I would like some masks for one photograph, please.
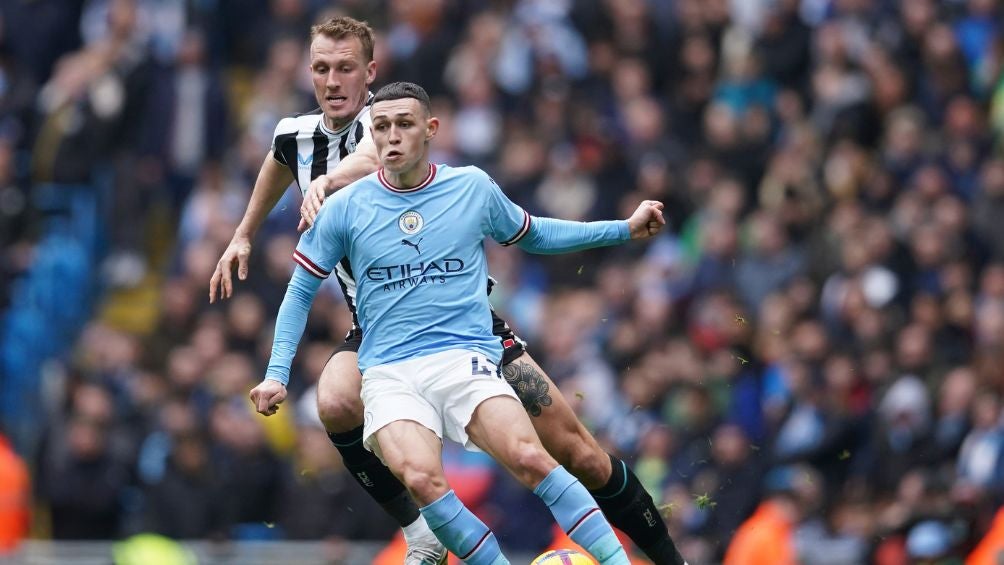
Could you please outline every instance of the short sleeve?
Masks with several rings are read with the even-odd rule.
[[[502,191],[496,182],[485,172],[476,168],[472,168],[480,178],[480,183],[487,194],[486,210],[488,215],[487,230],[486,234],[502,245],[507,246],[515,244],[529,232],[531,221],[531,216],[519,206],[512,202]]]
[[[303,233],[293,255],[294,261],[312,275],[321,279],[326,279],[345,254],[345,247],[343,238],[346,228],[343,223],[340,211],[342,207],[341,202],[345,199],[332,197],[326,200],[318,213],[313,226]]]
[[[289,159],[290,151],[295,155],[296,149],[296,137],[298,129],[295,118],[283,118],[277,125],[274,131],[270,152],[275,160],[285,166],[290,167],[291,160]]]

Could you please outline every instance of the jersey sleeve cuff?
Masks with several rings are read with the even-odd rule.
[[[622,241],[627,241],[631,240],[630,226],[627,220],[622,220],[618,222],[619,224],[619,234]]]
[[[531,216],[524,210],[523,212],[524,216],[523,223],[521,227],[512,238],[501,243],[501,245],[505,247],[513,245],[517,243],[529,232],[531,224]]]
[[[302,267],[309,273],[317,278],[324,279],[328,278],[330,274],[330,270],[325,270],[312,261],[298,250],[294,250],[293,257],[294,261]]]

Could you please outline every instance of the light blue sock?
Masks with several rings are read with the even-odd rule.
[[[629,561],[624,550],[608,522],[585,487],[561,466],[557,466],[533,491],[546,503],[558,523],[570,538],[584,548],[603,565],[628,564]]]
[[[444,495],[432,503],[420,509],[430,528],[444,546],[466,563],[474,565],[509,565],[509,561],[502,555],[499,545],[494,535],[484,523],[465,507],[452,489]]]

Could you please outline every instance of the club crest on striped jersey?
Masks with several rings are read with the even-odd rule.
[[[399,227],[402,232],[408,235],[412,235],[417,233],[424,227],[424,219],[417,211],[411,210],[402,214],[399,219]]]

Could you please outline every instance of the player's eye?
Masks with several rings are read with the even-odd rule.
[[[328,68],[324,67],[315,67],[315,73],[320,74],[326,74]]]
[[[406,129],[407,128],[411,126],[411,123],[407,121],[401,121],[403,122],[399,122],[399,127]]]
[[[344,73],[348,73],[352,71],[353,70],[351,66],[344,66],[340,67],[340,72]]]

